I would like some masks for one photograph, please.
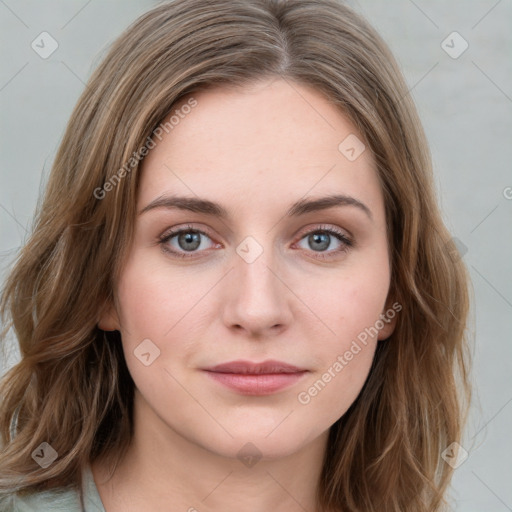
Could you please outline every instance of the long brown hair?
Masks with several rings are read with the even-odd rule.
[[[2,448],[0,456],[0,491],[25,491],[79,484],[83,467],[101,456],[115,462],[131,441],[134,384],[125,364],[118,332],[104,332],[97,327],[99,312],[114,299],[113,289],[133,233],[141,148],[148,144],[153,132],[183,97],[209,87],[242,87],[262,78],[275,77],[315,87],[357,127],[376,160],[385,203],[392,270],[390,296],[403,306],[393,335],[379,344],[366,385],[350,409],[331,429],[318,492],[319,510],[398,512],[440,511],[453,469],[440,458],[447,445],[460,439],[469,391],[466,327],[469,306],[468,273],[443,223],[437,204],[427,143],[406,85],[385,43],[363,19],[336,0],[177,0],[158,6],[140,17],[119,37],[91,77],[72,114],[54,163],[32,233],[7,278],[0,303],[5,333],[12,327],[20,345],[22,359],[1,380],[0,429]],[[49,442],[59,456],[48,468],[39,467],[30,455],[41,442]]]

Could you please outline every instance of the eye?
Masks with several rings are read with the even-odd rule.
[[[343,232],[333,227],[321,226],[317,228],[309,231],[301,238],[301,243],[304,239],[306,245],[305,249],[310,249],[318,255],[314,256],[321,259],[325,259],[338,256],[340,253],[347,252],[354,244],[352,240]],[[330,246],[332,249],[333,242],[335,246],[333,250],[328,251]]]
[[[183,258],[192,257],[201,250],[205,250],[207,243],[204,243],[204,237],[211,241],[211,239],[208,234],[203,231],[189,226],[184,227],[184,228],[169,230],[165,232],[159,240],[163,250],[175,256]]]
[[[184,227],[168,230],[159,238],[159,242],[165,252],[180,258],[184,258],[195,257],[199,253],[214,247],[221,247],[221,244],[215,244],[207,233],[192,226],[188,225]],[[300,242],[304,241],[310,247],[300,247],[303,249],[308,249],[315,253],[315,258],[322,259],[326,259],[335,257],[349,250],[355,243],[343,232],[337,228],[324,226],[320,226],[315,229],[308,231],[301,237]],[[206,240],[211,242],[210,248]],[[335,247],[331,248],[334,243]]]

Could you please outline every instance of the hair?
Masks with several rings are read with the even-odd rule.
[[[363,18],[336,0],[177,0],[162,4],[142,15],[116,39],[90,78],[73,111],[57,153],[32,231],[5,281],[0,304],[5,339],[12,328],[20,346],[21,359],[2,379],[0,390],[0,490],[22,493],[67,486],[81,487],[82,468],[101,456],[114,466],[131,441],[134,386],[122,353],[120,332],[103,332],[97,325],[101,311],[115,300],[114,289],[133,236],[141,159],[134,157],[180,100],[191,94],[214,87],[242,88],[264,79],[279,78],[316,89],[352,123],[373,153],[384,198],[391,266],[389,297],[403,305],[393,335],[379,343],[364,388],[347,412],[331,428],[317,495],[319,510],[382,512],[430,512],[444,509],[452,468],[441,459],[441,451],[461,438],[470,394],[468,335],[465,327],[469,310],[469,276],[438,210],[427,141],[405,82],[388,46]],[[30,455],[41,442],[49,442],[59,456],[48,468],[39,467]]]

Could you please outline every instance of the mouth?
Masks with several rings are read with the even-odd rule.
[[[261,363],[255,363],[248,361],[234,361],[217,365],[203,370],[209,378],[241,394],[255,396],[272,394],[282,390],[296,383],[304,377],[310,371],[281,361],[269,360]]]

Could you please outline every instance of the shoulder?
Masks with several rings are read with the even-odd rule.
[[[17,494],[13,493],[2,497],[0,494],[0,512],[106,512],[100,498],[89,466],[84,471],[83,475],[84,497],[85,508],[82,508],[80,501],[79,492],[73,487],[64,487],[46,491]]]
[[[0,499],[0,510],[7,512],[31,512],[35,511],[40,512],[82,512],[77,492],[73,489],[62,488],[50,491],[36,492],[28,494],[11,494]]]

